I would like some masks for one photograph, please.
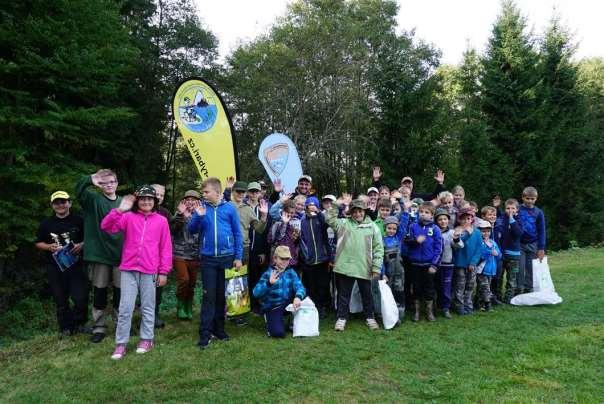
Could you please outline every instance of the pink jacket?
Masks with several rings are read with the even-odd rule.
[[[167,219],[161,215],[155,212],[145,215],[140,212],[121,212],[113,208],[101,222],[101,229],[108,233],[124,232],[124,240],[119,269],[129,271],[137,271],[148,274],[168,274],[172,266],[172,247],[170,231]]]

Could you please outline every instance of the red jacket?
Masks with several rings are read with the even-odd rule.
[[[119,268],[126,271],[137,271],[148,274],[168,274],[172,266],[172,248],[170,231],[167,219],[161,215],[155,212],[146,215],[141,212],[121,212],[113,208],[108,215],[104,217],[101,223],[101,229],[108,233],[124,232],[124,241],[122,250],[121,261]]]

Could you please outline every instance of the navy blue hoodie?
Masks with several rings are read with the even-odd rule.
[[[518,215],[511,219],[510,219],[508,215],[505,215],[496,221],[494,233],[496,243],[499,245],[503,253],[509,255],[520,255],[520,251],[521,237],[523,233],[523,228],[518,216]]]
[[[520,243],[527,244],[537,242],[537,250],[544,250],[546,244],[545,221],[544,215],[542,210],[536,207],[531,208],[521,205],[518,214],[524,231]]]

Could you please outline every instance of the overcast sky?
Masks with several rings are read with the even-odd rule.
[[[441,50],[443,63],[459,63],[468,43],[482,52],[488,39],[492,27],[500,8],[500,0],[398,0],[400,7],[397,18],[399,29],[415,29],[417,37],[434,44]],[[219,39],[219,51],[222,59],[243,42],[248,42],[260,34],[265,33],[278,17],[284,15],[289,0],[195,0],[204,25],[212,31]],[[565,25],[569,27],[579,45],[577,53],[577,58],[596,56],[604,57],[604,24],[602,20],[604,13],[604,1],[598,0],[515,0],[521,11],[528,19],[528,25],[538,34],[542,33],[555,9]]]

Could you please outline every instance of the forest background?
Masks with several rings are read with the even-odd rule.
[[[561,249],[601,243],[604,232],[604,62],[603,58],[575,59],[576,42],[555,14],[544,32],[530,32],[527,20],[512,1],[503,1],[484,53],[468,48],[460,65],[441,65],[439,46],[424,42],[411,31],[398,31],[395,17],[399,6],[391,0],[298,0],[291,3],[285,15],[276,20],[268,33],[238,47],[219,64],[217,38],[202,24],[192,0],[80,0],[76,6],[68,0],[20,2],[4,2],[0,11],[0,235],[0,313],[21,299],[44,290],[44,275],[39,269],[33,242],[40,220],[50,214],[48,195],[59,188],[72,193],[77,177],[103,167],[114,168],[120,180],[120,193],[130,192],[141,183],[158,182],[168,185],[166,205],[171,209],[180,194],[199,183],[199,176],[171,120],[170,101],[178,82],[189,76],[203,77],[219,90],[231,113],[235,129],[241,180],[258,180],[265,175],[256,155],[259,142],[271,131],[286,132],[296,144],[304,167],[320,193],[363,192],[371,181],[371,167],[381,165],[386,183],[393,186],[405,175],[414,176],[416,188],[430,190],[434,185],[433,174],[438,167],[446,172],[446,187],[463,184],[468,199],[487,205],[494,193],[519,198],[523,186],[536,186],[548,223],[548,249]]]

